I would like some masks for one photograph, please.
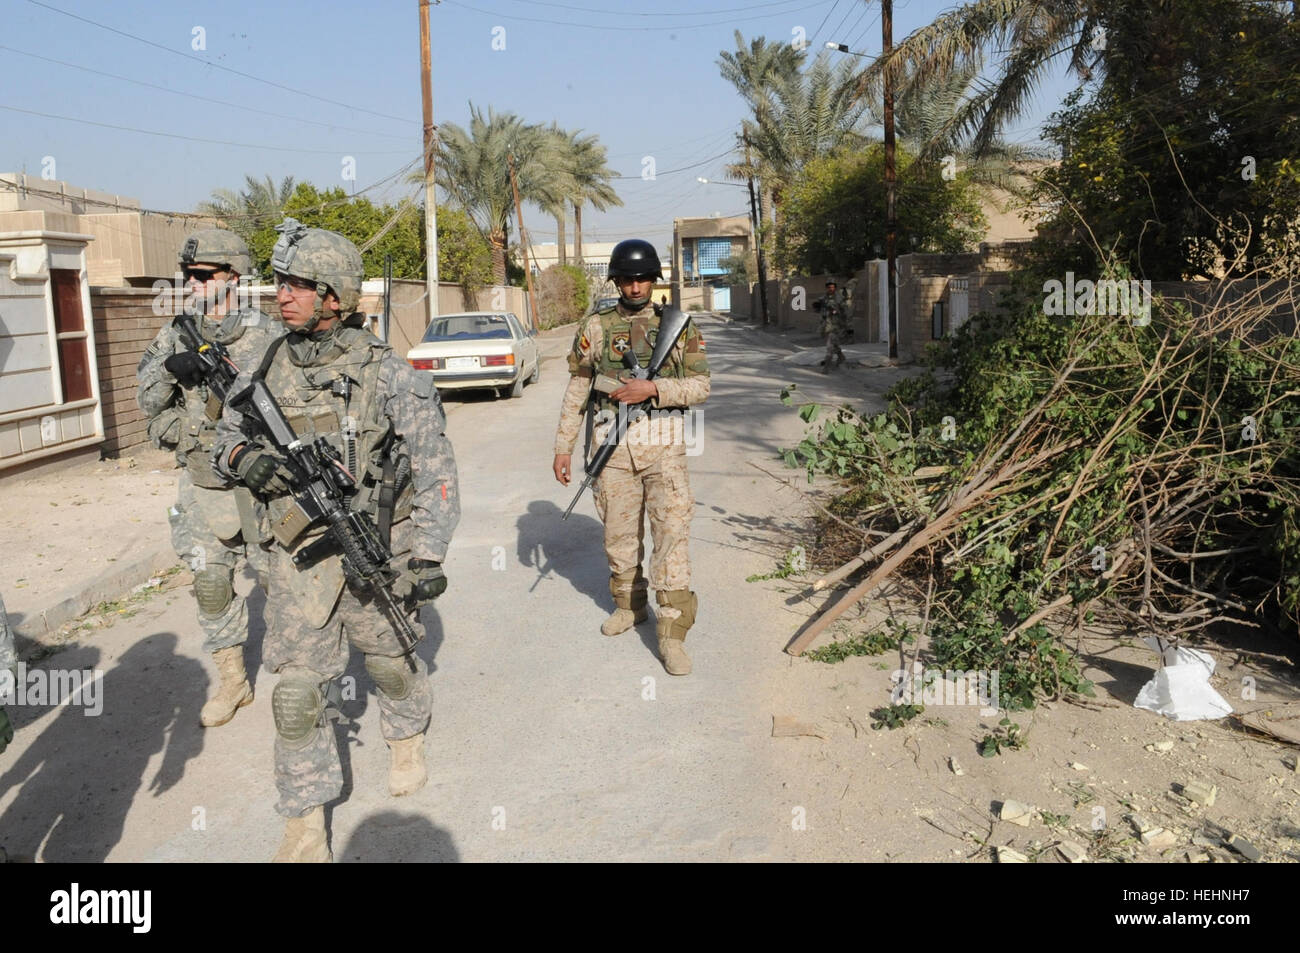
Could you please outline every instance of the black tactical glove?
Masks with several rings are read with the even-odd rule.
[[[407,564],[407,569],[398,580],[396,590],[414,606],[421,606],[431,602],[444,593],[447,587],[447,581],[441,563],[430,560],[411,558]]]
[[[13,739],[13,729],[4,707],[0,707],[0,754],[6,750],[8,743]]]
[[[182,351],[171,355],[165,359],[164,366],[167,371],[174,376],[181,386],[188,389],[198,386],[203,380],[202,372],[203,366],[200,357],[193,351]]]
[[[245,485],[256,492],[269,496],[281,495],[291,491],[294,479],[292,471],[288,469],[285,459],[278,455],[249,444],[243,447],[231,461],[231,465]]]

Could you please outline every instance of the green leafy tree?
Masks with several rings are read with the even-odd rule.
[[[576,266],[555,264],[541,271],[535,281],[541,328],[548,328],[577,321],[586,313],[588,302],[588,285],[585,274]]]
[[[459,283],[468,291],[491,284],[493,278],[491,249],[473,222],[463,210],[445,207],[438,209],[437,218],[439,280]],[[421,231],[421,252],[423,256],[423,235]]]
[[[777,244],[777,260],[790,272],[804,274],[856,272],[867,259],[879,257],[885,244],[886,231],[883,145],[875,144],[861,152],[817,159],[809,163],[790,190],[783,225]],[[974,189],[965,174],[945,181],[937,165],[915,162],[909,152],[897,148],[899,184],[896,204],[900,250],[949,253],[971,250],[988,227]]]
[[[1104,79],[1072,94],[1046,127],[1047,136],[1061,147],[1063,162],[1043,174],[1037,198],[1056,211],[1040,229],[1040,248],[1059,267],[1096,272],[1102,252],[1115,255],[1137,274],[1158,279],[1245,273],[1259,266],[1261,252],[1296,223],[1300,207],[1300,20],[1270,4],[1245,4],[1232,0],[1188,0],[1153,23],[1147,3],[1110,14],[1108,35],[1114,49]],[[1155,32],[1138,36],[1132,31],[1147,28]]]

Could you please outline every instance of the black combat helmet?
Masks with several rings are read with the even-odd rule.
[[[662,278],[661,264],[655,248],[651,243],[641,239],[628,239],[617,244],[611,254],[608,269],[608,277],[641,278],[647,277]]]

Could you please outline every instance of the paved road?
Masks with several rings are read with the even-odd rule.
[[[387,760],[369,678],[357,662],[350,669],[356,696],[344,702],[346,796],[329,810],[333,847],[338,860],[682,860],[785,859],[808,854],[791,836],[795,786],[768,735],[790,660],[779,651],[805,613],[772,587],[743,582],[752,573],[769,571],[804,519],[804,503],[748,464],[772,466],[777,449],[797,442],[803,424],[776,396],[791,379],[816,400],[860,399],[868,372],[824,376],[780,362],[786,347],[751,330],[708,317],[701,319],[713,371],[713,396],[704,409],[701,452],[690,461],[697,506],[691,541],[700,616],[688,642],[696,671],[686,679],[667,676],[656,657],[653,620],[612,640],[598,631],[611,606],[598,522],[589,495],[565,524],[558,519],[571,494],[550,476],[553,433],[565,376],[566,338],[545,338],[542,380],[515,401],[469,395],[446,399],[463,492],[463,517],[446,565],[451,588],[425,617],[430,637],[420,647],[433,672],[434,712],[428,745],[430,784],[411,798],[393,799],[386,794]],[[18,711],[19,734],[0,762],[0,843],[13,855],[51,860],[260,861],[274,853],[282,828],[272,808],[270,675],[258,672],[256,702],[223,728],[203,731],[196,720],[214,671],[203,653],[188,591],[157,595],[141,612],[42,662],[42,668],[98,670],[103,713],[90,718],[76,704]],[[260,657],[260,592],[253,592],[254,645]]]

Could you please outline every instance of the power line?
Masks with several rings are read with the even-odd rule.
[[[26,0],[31,4],[88,24],[177,56],[198,62],[208,67],[219,70],[325,103],[391,120],[411,123],[418,125],[418,121],[408,118],[386,114],[330,99],[234,69],[182,51],[172,49],[164,45],[53,6],[38,0]]]
[[[570,28],[579,28],[606,31],[616,30],[623,31],[683,31],[724,24],[731,25],[765,19],[783,15],[793,15],[811,10],[822,5],[830,0],[825,0],[802,8],[741,19],[729,18],[701,23],[686,23],[669,26],[631,26],[623,24],[598,24],[558,20],[509,14],[479,8],[454,0],[442,0],[447,4],[465,9],[481,15],[502,19],[545,24]]]
[[[733,150],[729,149],[722,153],[694,163],[674,169],[666,170],[661,172],[657,171],[654,173],[656,178],[693,169],[712,161],[719,159],[731,154]],[[643,179],[643,176],[612,176],[611,179],[616,180]]]
[[[831,32],[832,38],[840,34],[840,29],[852,14],[853,10],[851,3],[844,15]]]
[[[787,5],[798,0],[774,0],[766,3],[752,4],[748,6],[704,10],[697,12],[646,12],[636,13],[586,7],[550,2],[543,0],[532,0],[531,5],[545,6],[582,12],[605,14],[620,17],[634,17],[703,16],[734,12],[742,12],[755,9]]]
[[[188,98],[203,98],[206,104],[215,104],[271,117],[372,136],[406,140],[408,137],[365,130],[263,110],[230,102],[209,98],[206,94],[190,93],[160,85],[94,69],[6,46],[0,45],[0,50],[9,52],[97,75],[102,76]]]
[[[826,23],[839,5],[840,0],[835,0],[835,2],[827,13],[822,22],[815,31],[814,31],[809,40],[810,45],[816,38],[824,27]]]
[[[255,224],[269,217],[266,213],[246,214],[231,213],[183,212],[142,207],[123,207],[118,203],[95,199],[88,196],[70,196],[65,192],[41,188],[0,179],[0,187],[14,192],[27,193],[65,200],[72,198],[89,206],[96,206],[124,212],[134,212],[174,218],[212,220],[220,219],[228,223],[244,222]],[[404,174],[423,161],[423,156],[418,156],[409,162],[371,184],[341,199],[334,199],[294,210],[294,214],[318,211],[346,205],[358,197],[367,193]]]
[[[31,110],[0,104],[1,109],[43,118],[67,121],[140,134],[211,144],[285,152],[316,154],[338,154],[338,149],[327,150],[284,147],[191,136],[125,126]],[[407,154],[407,150],[392,150],[390,151],[356,151],[349,154],[364,155],[384,155]]]

